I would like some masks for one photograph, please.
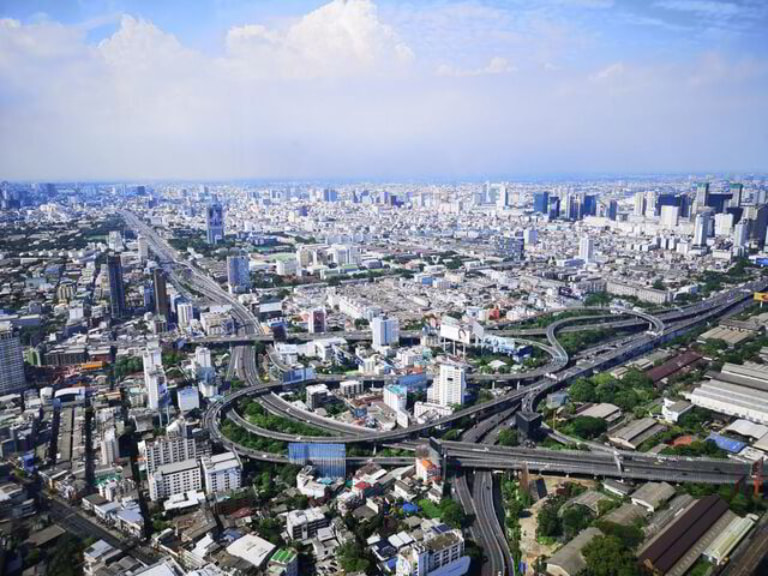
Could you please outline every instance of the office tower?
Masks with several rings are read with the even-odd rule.
[[[145,263],[149,257],[149,244],[145,237],[139,236],[137,241],[138,245],[138,255],[140,263]]]
[[[342,444],[304,443],[289,443],[288,450],[288,456],[291,464],[303,466],[308,464],[314,466],[321,478],[344,478],[346,474],[346,446]]]
[[[431,401],[435,402],[443,406],[463,405],[466,386],[466,371],[465,367],[457,364],[451,364],[445,363],[440,365],[438,378],[433,387]]]
[[[159,410],[165,408],[168,399],[167,384],[165,375],[162,364],[162,353],[160,347],[156,344],[151,344],[144,350],[143,359],[144,377],[148,400],[148,408],[155,410]]]
[[[655,191],[649,191],[645,193],[645,214],[644,214],[646,218],[652,218],[658,215],[660,211],[657,211],[656,198],[657,195]]]
[[[178,304],[177,309],[178,324],[179,328],[184,329],[188,328],[191,324],[194,318],[194,307],[192,303],[185,302]]]
[[[696,211],[698,212],[704,210],[708,206],[709,196],[709,182],[697,184],[696,191],[695,199]]]
[[[731,198],[729,202],[729,207],[737,207],[741,206],[742,201],[743,189],[743,184],[739,183],[730,183],[730,190]]]
[[[677,227],[679,222],[679,214],[680,210],[678,206],[674,205],[661,205],[661,227],[673,229]]]
[[[592,237],[588,236],[583,236],[580,241],[579,250],[579,258],[588,264],[594,261],[594,241]]]
[[[733,232],[733,239],[732,239],[734,247],[742,248],[747,246],[749,241],[749,221],[743,221],[735,225]]]
[[[698,214],[695,219],[694,235],[693,242],[694,246],[701,247],[706,246],[706,242],[710,225],[709,221],[711,217],[711,213],[709,211],[705,211]]]
[[[582,212],[583,216],[595,216],[597,213],[597,197],[593,195],[584,195],[583,207]]]
[[[246,290],[250,284],[249,258],[244,255],[227,256],[227,274],[230,294]]]
[[[575,219],[573,215],[574,203],[574,196],[569,192],[564,195],[562,205],[562,209],[561,211],[565,219],[571,220]]]
[[[523,236],[524,242],[524,246],[532,246],[537,243],[538,237],[537,230],[534,228],[524,230]]]
[[[373,319],[371,323],[372,337],[372,347],[376,349],[394,344],[397,345],[399,342],[399,320],[396,318],[384,318],[380,316]]]
[[[318,308],[311,309],[308,314],[307,327],[308,332],[312,334],[326,332],[326,309],[323,307],[316,307]]]
[[[224,239],[224,219],[223,208],[219,202],[213,202],[207,206],[206,213],[206,218],[207,240],[208,244],[215,244]]]
[[[560,198],[556,196],[549,197],[548,208],[549,219],[557,219],[560,215]]]
[[[714,220],[715,236],[731,236],[735,219],[732,213],[715,214]]]
[[[750,239],[753,240],[761,249],[765,243],[766,233],[768,229],[768,205],[762,204],[750,208],[749,212],[750,228]]]
[[[8,321],[4,321],[0,323],[0,394],[6,394],[20,392],[24,390],[26,382],[25,378],[23,352],[20,340],[18,336],[14,334],[12,322]]]
[[[123,250],[123,241],[121,232],[113,230],[109,232],[108,237],[108,248],[113,251],[118,252]]]
[[[119,255],[109,255],[107,258],[107,271],[110,299],[110,312],[112,317],[117,319],[122,318],[126,315],[126,310],[125,291],[123,283],[123,275],[121,259]]]
[[[152,273],[153,283],[153,293],[155,313],[164,317],[166,321],[170,320],[170,313],[169,300],[164,272],[160,268],[155,268]]]
[[[501,211],[510,205],[510,198],[509,192],[506,186],[502,184],[498,186],[498,195],[496,200],[497,206]]]
[[[549,194],[546,190],[542,192],[535,192],[533,200],[533,208],[534,212],[544,214],[548,213],[549,198]]]
[[[636,192],[634,196],[634,215],[640,217],[644,216],[645,210],[645,194],[642,192]]]
[[[616,221],[618,217],[618,200],[612,199],[608,202],[606,215],[608,219],[612,221]]]

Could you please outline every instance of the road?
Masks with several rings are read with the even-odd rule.
[[[69,532],[82,539],[92,538],[103,540],[114,547],[122,550],[147,565],[155,563],[160,557],[152,550],[145,546],[141,546],[135,538],[129,538],[122,535],[118,536],[78,509],[52,498],[44,497],[48,507],[48,512],[52,520],[60,525]]]

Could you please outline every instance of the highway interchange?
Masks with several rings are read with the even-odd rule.
[[[750,474],[750,466],[740,462],[694,458],[655,456],[611,450],[581,451],[502,447],[493,445],[495,436],[490,433],[518,411],[533,412],[539,400],[552,391],[566,386],[576,378],[594,374],[630,360],[712,319],[737,312],[749,303],[753,292],[762,290],[766,283],[758,280],[724,292],[708,300],[655,315],[629,310],[613,310],[609,316],[584,315],[556,320],[543,329],[520,327],[499,332],[518,337],[545,336],[548,342],[543,346],[553,359],[543,368],[519,374],[474,376],[475,381],[492,380],[499,384],[517,384],[493,400],[458,410],[451,415],[428,423],[382,433],[343,423],[295,408],[274,393],[286,388],[282,382],[261,379],[252,345],[256,341],[271,342],[271,337],[249,310],[208,276],[186,260],[153,229],[130,212],[122,211],[126,223],[145,237],[164,268],[172,272],[172,279],[183,278],[187,285],[213,302],[230,304],[238,323],[238,335],[229,339],[233,347],[227,374],[243,376],[249,386],[210,403],[202,419],[213,440],[245,457],[263,461],[283,463],[288,461],[285,455],[254,450],[225,438],[220,429],[222,418],[226,417],[253,434],[279,441],[354,443],[415,449],[417,441],[434,428],[449,425],[469,416],[473,423],[457,442],[438,441],[442,454],[456,474],[454,488],[458,500],[475,521],[471,529],[489,557],[483,568],[486,575],[513,574],[514,568],[506,538],[494,505],[493,470],[520,470],[524,465],[532,472],[628,479],[730,484]],[[299,437],[257,427],[241,417],[236,411],[237,401],[251,396],[271,413],[310,424],[332,435]],[[624,329],[647,327],[645,331],[594,347],[571,359],[557,338],[558,331],[591,329],[606,326]],[[348,457],[351,465],[373,460],[383,464],[399,465],[412,462],[412,458]],[[358,332],[330,334],[358,340],[367,336]],[[279,363],[279,359],[270,349],[270,359]]]

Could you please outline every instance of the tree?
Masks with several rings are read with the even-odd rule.
[[[336,553],[342,568],[346,573],[359,572],[366,572],[369,568],[371,564],[370,560],[366,557],[364,549],[357,540],[350,540],[339,546]]]
[[[539,512],[537,519],[537,536],[550,538],[560,536],[562,532],[562,525],[558,513],[559,509],[562,504],[562,500],[555,498],[546,502]]]
[[[455,528],[462,528],[466,523],[466,516],[460,504],[456,500],[445,498],[440,503],[440,515],[444,523]]]
[[[516,431],[510,428],[503,428],[499,431],[498,438],[498,443],[503,446],[516,446],[519,444],[518,437]]]
[[[603,433],[607,430],[607,424],[604,420],[597,418],[585,416],[578,416],[571,421],[570,426],[573,434],[582,438],[589,439],[595,438]]]
[[[597,536],[581,551],[588,567],[586,573],[590,576],[636,576],[640,573],[631,551],[626,548],[619,537],[610,535],[606,536]]]
[[[566,507],[562,514],[562,522],[563,532],[565,539],[569,540],[573,538],[580,532],[589,525],[592,516],[590,510],[585,506],[577,504]]]
[[[574,402],[593,402],[595,398],[595,388],[592,382],[585,378],[579,378],[570,386],[569,391],[570,398]]]

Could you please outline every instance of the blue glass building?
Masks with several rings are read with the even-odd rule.
[[[315,467],[322,478],[344,478],[346,475],[346,448],[344,444],[296,443],[290,443],[288,447],[289,451],[289,461],[294,464],[303,466],[309,464]]]

